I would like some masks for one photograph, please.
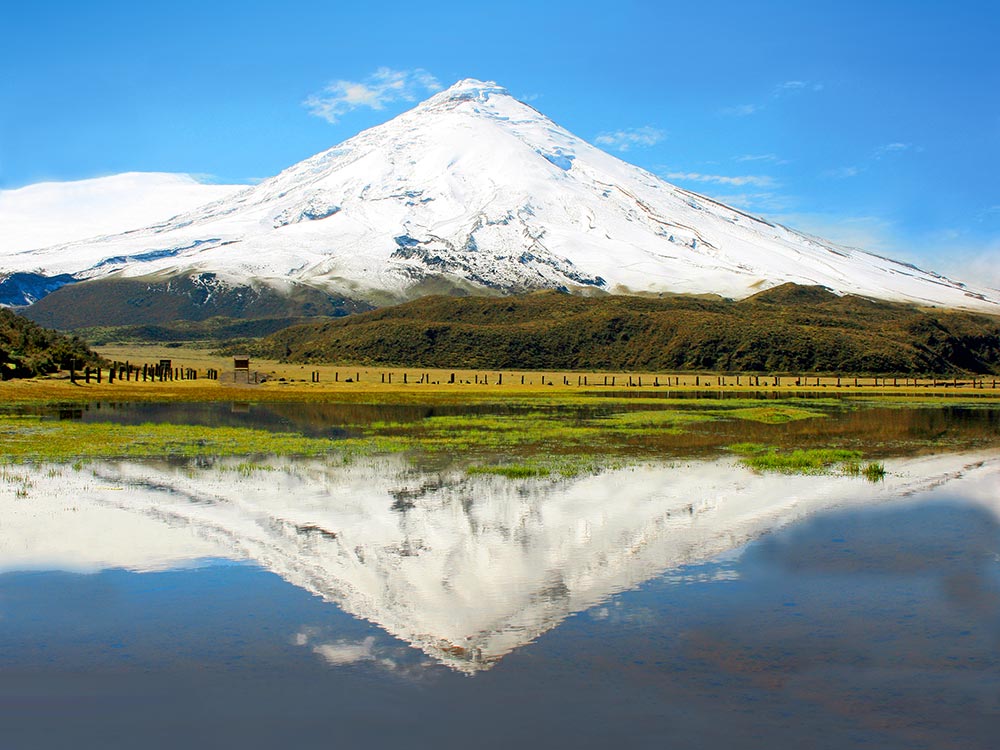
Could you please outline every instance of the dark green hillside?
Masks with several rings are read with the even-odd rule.
[[[214,273],[204,273],[194,276],[96,279],[63,286],[25,309],[24,315],[41,324],[64,330],[101,326],[108,327],[163,324],[178,321],[202,321],[219,316],[237,319],[296,318],[323,316],[335,317],[371,309],[371,305],[329,295],[320,290],[302,285],[292,286],[285,295],[266,287],[232,287],[220,282]]]
[[[86,347],[82,340],[45,329],[5,308],[0,308],[0,378],[27,377],[50,373],[69,365],[71,360],[76,360],[79,366],[96,363],[100,358]]]
[[[199,321],[180,320],[156,324],[121,326],[98,326],[76,329],[75,333],[96,347],[113,342],[148,343],[197,343],[218,346],[226,342],[258,338],[286,329],[290,326],[316,322],[320,317],[304,318],[261,318],[239,319],[223,317],[215,317]]]
[[[908,305],[837,296],[821,288],[787,284],[740,301],[672,297],[663,299],[615,296],[587,298],[551,292],[498,298],[434,296],[333,321],[293,327],[263,339],[255,353],[295,362],[347,362],[411,366],[507,369],[683,370],[881,374],[898,373],[1000,373],[1000,318],[954,311],[924,311]]]

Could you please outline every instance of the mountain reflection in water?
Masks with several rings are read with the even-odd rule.
[[[643,466],[569,479],[512,480],[457,471],[420,471],[399,457],[368,459],[341,466],[317,460],[276,459],[261,465],[224,461],[176,464],[161,462],[93,462],[78,470],[65,466],[19,467],[27,481],[0,483],[0,569],[46,568],[155,570],[181,566],[208,557],[248,560],[380,627],[449,667],[470,674],[484,670],[572,615],[672,569],[718,556],[764,533],[822,509],[879,502],[950,483],[986,488],[980,500],[995,510],[1000,457],[995,451],[888,460],[886,481],[876,484],[844,476],[757,475],[726,459]],[[332,663],[346,656],[327,646],[315,650]]]

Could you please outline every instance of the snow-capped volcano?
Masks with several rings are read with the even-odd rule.
[[[375,304],[409,299],[431,291],[513,292],[544,288],[616,293],[712,293],[739,298],[784,282],[823,285],[837,292],[1000,313],[1000,292],[966,285],[856,249],[846,248],[773,224],[669,184],[586,143],[494,84],[468,79],[458,83],[381,126],[374,127],[259,184],[145,229],[0,257],[0,272],[26,272],[46,275],[71,274],[77,279],[211,275],[213,283],[283,288],[300,285]]]

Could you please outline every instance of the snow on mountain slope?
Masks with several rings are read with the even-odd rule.
[[[121,232],[146,226],[232,194],[244,186],[203,184],[186,174],[158,173],[125,173],[106,177],[66,182],[43,182],[12,190],[0,190],[0,258],[7,254]]]
[[[1000,313],[1000,291],[964,285],[860,250],[846,248],[778,226],[671,185],[584,142],[494,84],[466,79],[392,120],[295,165],[271,179],[161,223],[123,234],[0,256],[0,271],[74,275],[77,279],[211,273],[231,284],[309,285],[352,298],[379,303],[412,298],[430,289],[452,288],[512,292],[543,288],[620,293],[712,293],[738,298],[787,281],[825,286],[837,292]]]

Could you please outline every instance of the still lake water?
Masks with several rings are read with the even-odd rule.
[[[250,467],[235,460],[119,461],[9,468],[0,486],[0,748],[269,747],[767,747],[992,748],[1000,730],[1000,451],[964,446],[961,451],[886,459],[887,478],[876,485],[854,477],[757,475],[727,456],[702,453],[569,479],[510,479],[414,465],[400,456],[363,458],[348,464],[312,459],[273,459]],[[845,414],[820,428],[839,434],[877,434],[888,443],[914,430],[996,434],[995,412],[890,410],[862,430],[859,414]],[[253,419],[282,429],[347,430],[360,416],[317,418],[315,410],[279,406],[253,410]],[[129,410],[103,408],[117,420],[131,419]]]

